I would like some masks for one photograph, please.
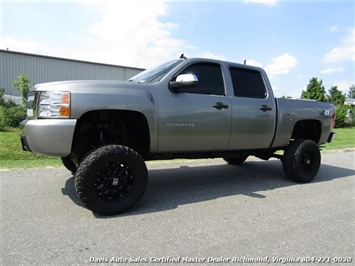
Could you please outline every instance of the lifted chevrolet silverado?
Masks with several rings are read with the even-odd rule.
[[[99,214],[116,214],[126,211],[141,199],[147,186],[148,174],[145,161],[179,158],[212,158],[221,157],[231,165],[240,165],[251,155],[267,160],[272,157],[281,159],[285,175],[294,181],[307,182],[313,179],[319,170],[321,158],[319,145],[332,141],[335,116],[334,106],[328,103],[312,101],[274,98],[273,92],[265,71],[261,68],[224,61],[182,57],[144,71],[125,82],[115,81],[70,81],[39,84],[28,94],[27,105],[27,119],[20,123],[20,132],[23,149],[38,154],[61,157],[64,165],[75,174],[75,189],[84,206]]]

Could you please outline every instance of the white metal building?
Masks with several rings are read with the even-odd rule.
[[[23,74],[27,76],[31,82],[40,83],[53,81],[76,80],[127,80],[133,76],[141,72],[144,69],[130,67],[75,60],[55,57],[32,54],[3,50],[0,49],[0,88],[5,88],[5,94],[18,96],[19,92],[11,85],[19,75]]]

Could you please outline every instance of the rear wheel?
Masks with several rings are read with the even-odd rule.
[[[146,165],[140,155],[133,150],[127,147],[119,145],[105,145],[88,154],[82,161],[77,170],[75,178],[75,188],[78,196],[86,207],[94,212],[101,214],[109,215],[121,213],[127,210],[137,203],[143,195],[147,185],[148,175]]]
[[[284,174],[292,180],[299,182],[309,182],[315,177],[319,170],[320,166],[321,157],[318,145],[314,141],[302,139],[297,139],[290,143],[288,147],[285,151],[282,159]]]

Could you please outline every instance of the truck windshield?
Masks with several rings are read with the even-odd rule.
[[[136,75],[127,81],[143,84],[147,84],[156,82],[160,81],[163,77],[175,67],[183,61],[183,60],[179,59],[181,60],[176,60],[170,61],[165,63],[148,69]]]

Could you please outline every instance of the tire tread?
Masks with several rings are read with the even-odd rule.
[[[85,207],[97,213],[107,215],[117,214],[125,212],[138,202],[142,198],[147,186],[148,172],[143,159],[137,152],[125,146],[119,145],[105,145],[95,149],[84,158],[78,168],[75,177],[75,191]],[[135,193],[134,197],[130,199],[128,203],[124,205],[117,205],[116,207],[106,206],[95,201],[90,193],[90,188],[88,188],[88,173],[93,170],[91,168],[103,158],[112,156],[125,156],[131,161],[135,163],[139,173],[141,175],[142,181],[139,185],[138,191]]]
[[[287,177],[294,181],[303,183],[311,181],[315,177],[318,172],[320,165],[320,160],[321,158],[318,146],[316,143],[311,140],[303,139],[297,139],[291,142],[286,150],[282,159],[283,167],[284,172]],[[315,157],[316,155],[315,161],[316,165],[311,173],[305,173],[300,169],[299,164],[299,158],[304,150],[309,150],[313,152]]]

